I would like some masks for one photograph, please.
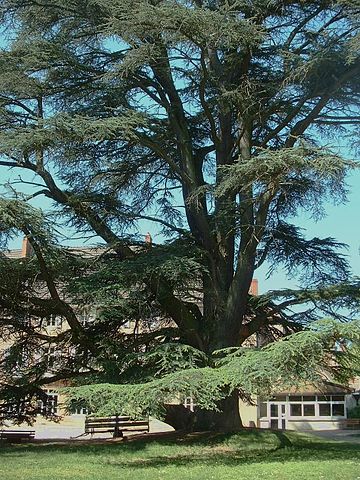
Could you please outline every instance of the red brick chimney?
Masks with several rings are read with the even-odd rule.
[[[148,231],[147,234],[145,236],[145,242],[147,245],[147,246],[151,247],[152,243],[152,237],[150,233]]]
[[[249,291],[250,294],[256,296],[258,295],[258,281],[257,279],[253,279],[251,283],[251,285]]]
[[[31,245],[27,237],[24,237],[22,243],[22,257],[29,257],[33,254],[33,250]]]

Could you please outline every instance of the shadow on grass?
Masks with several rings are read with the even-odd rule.
[[[157,468],[166,466],[187,467],[206,465],[208,467],[221,465],[232,466],[243,464],[283,462],[281,463],[296,462],[343,460],[360,461],[360,449],[358,445],[347,442],[331,442],[317,438],[285,432],[263,432],[256,430],[242,432],[232,435],[227,434],[203,433],[184,435],[174,438],[153,438],[119,443],[91,444],[81,445],[77,444],[57,445],[28,445],[10,446],[0,449],[0,457],[3,452],[8,457],[22,457],[34,453],[55,456],[75,453],[84,457],[82,461],[97,462],[119,468],[143,468],[150,467]]]
[[[200,452],[183,455],[157,456],[147,458],[132,460],[106,460],[105,463],[109,465],[121,468],[159,468],[170,466],[191,468],[197,466],[216,467],[220,465],[229,467],[233,467],[241,465],[258,464],[266,463],[267,464],[276,463],[309,462],[313,461],[317,463],[333,461],[360,461],[360,453],[357,447],[349,448],[349,444],[343,444],[333,448],[322,448],[315,451],[312,449],[286,449],[280,452],[279,448],[268,450],[263,449],[247,451],[232,451],[221,453],[207,452]]]
[[[23,452],[27,453],[31,451],[39,453],[55,451],[59,453],[82,452],[85,454],[102,454],[108,452],[118,451],[120,449],[124,452],[140,452],[146,449],[153,444],[166,447],[180,447],[184,446],[205,447],[209,447],[221,444],[232,438],[249,443],[256,442],[264,442],[264,433],[256,429],[243,431],[234,434],[213,432],[201,432],[187,433],[179,432],[172,436],[157,436],[142,438],[127,438],[126,441],[116,442],[102,441],[66,442],[66,444],[59,442],[40,443],[8,444],[0,444],[0,453],[9,453],[16,450],[16,454]],[[273,432],[276,437],[278,432]]]

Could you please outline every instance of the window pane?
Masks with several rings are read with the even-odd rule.
[[[39,406],[43,414],[48,415],[55,415],[57,414],[58,406],[58,396],[57,394],[47,393],[47,397],[45,402],[41,401],[39,402]],[[47,391],[52,393],[52,390]]]
[[[290,415],[293,416],[302,416],[302,405],[300,404],[290,404]]]
[[[318,395],[317,397],[318,401],[328,401],[328,403],[331,399],[331,396],[322,395]]]
[[[331,416],[331,409],[330,404],[319,404],[319,415],[322,416]]]
[[[263,417],[267,417],[267,403],[265,402],[261,402],[260,405],[260,418]]]
[[[302,396],[290,395],[289,398],[290,401],[302,401]]]
[[[304,404],[304,416],[315,416],[315,405],[313,404]]]
[[[278,405],[272,404],[270,406],[270,416],[273,417],[278,417]]]
[[[316,400],[315,396],[306,395],[308,396],[303,396],[303,401],[305,402],[312,401],[312,402]]]
[[[286,401],[286,395],[276,395],[275,397],[274,395],[274,400],[277,401]]]
[[[332,401],[344,401],[344,395],[333,395],[332,397]]]
[[[271,420],[270,424],[270,428],[273,429],[278,429],[278,421],[276,418],[275,420]]]
[[[344,404],[333,404],[332,407],[332,415],[335,416],[343,416],[345,415],[345,411]]]

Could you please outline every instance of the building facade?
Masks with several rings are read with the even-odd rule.
[[[348,416],[348,412],[356,406],[356,401],[351,392],[356,391],[360,389],[360,383],[358,378],[348,388],[344,388],[330,384],[319,390],[310,387],[301,391],[286,392],[280,393],[268,399],[254,398],[254,405],[250,405],[240,402],[240,411],[244,426],[250,427],[267,428],[285,430],[309,431],[314,430],[330,430],[344,428]]]

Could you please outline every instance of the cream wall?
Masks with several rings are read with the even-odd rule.
[[[244,427],[257,427],[258,425],[258,408],[257,404],[253,405],[250,405],[241,400],[239,400],[239,409],[242,422]]]

